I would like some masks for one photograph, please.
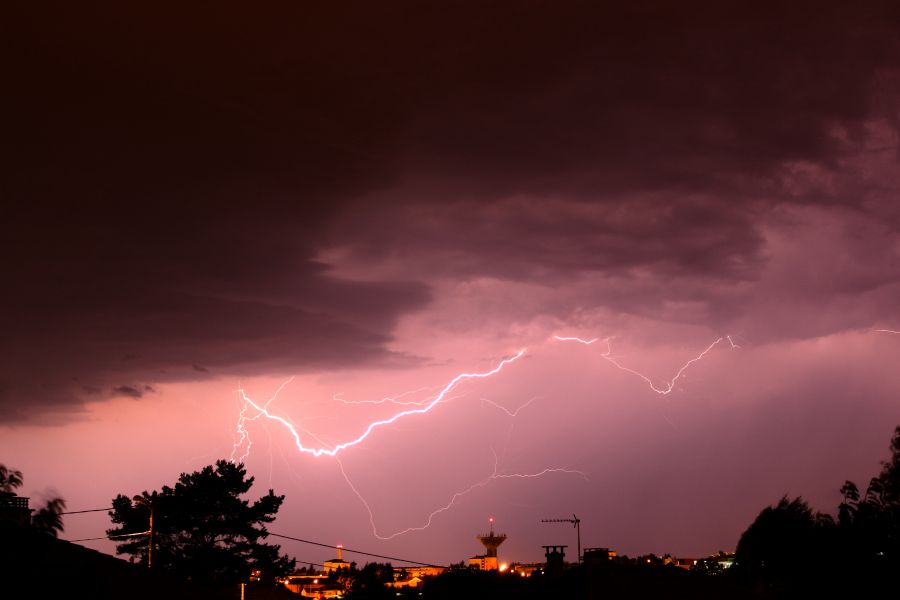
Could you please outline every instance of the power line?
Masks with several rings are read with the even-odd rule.
[[[84,538],[69,540],[62,540],[72,543],[81,542],[103,540],[107,540],[111,537],[103,536],[105,537]],[[296,559],[298,564],[305,564],[312,565],[325,568],[325,565],[311,561]],[[133,535],[145,535],[146,533],[139,534],[130,534]]]
[[[75,511],[61,512],[60,515],[78,514],[96,512],[101,512],[111,510],[114,508],[110,507],[108,508],[92,509]]]
[[[342,547],[342,551],[346,552],[374,557],[384,559],[408,563],[422,566],[435,567],[441,568],[441,566],[430,563],[383,555]],[[328,548],[335,549],[335,545],[317,542],[270,532],[269,535],[275,537]]]
[[[63,540],[65,541],[74,542],[89,541],[100,540],[104,540],[108,539],[114,541],[118,538],[125,538],[132,537],[145,536],[149,534],[149,531],[145,531],[143,532],[125,534],[107,535],[109,536],[90,538],[86,538],[70,540]]]
[[[423,566],[434,567],[441,567],[441,565],[435,565],[431,563],[389,556],[343,547],[343,551],[355,554],[396,561]],[[270,536],[331,549],[335,549],[335,545],[269,532]],[[146,532],[135,534],[125,534],[117,536],[109,536],[90,538],[83,538],[65,541],[73,542],[92,541],[110,539],[117,537],[129,537],[148,534]],[[76,514],[90,512],[98,512],[108,510],[113,510],[110,508],[95,509],[80,511],[74,511],[70,513],[61,513],[64,514]],[[305,563],[308,561],[301,561]]]

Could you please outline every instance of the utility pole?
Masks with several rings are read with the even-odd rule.
[[[149,507],[149,519],[148,542],[148,569],[152,568],[153,542],[153,520],[154,514],[153,497],[149,498],[139,495],[135,495],[132,502],[136,505],[141,505]]]
[[[153,543],[153,527],[154,509],[152,500],[150,504],[149,521],[148,551],[148,569],[152,569]],[[579,545],[579,556],[580,554],[580,543]]]
[[[572,523],[577,531],[577,552],[578,562],[581,562],[582,557],[581,556],[580,529],[580,519],[573,513],[572,518],[546,519],[542,519],[541,522],[546,523],[556,523],[563,522]]]

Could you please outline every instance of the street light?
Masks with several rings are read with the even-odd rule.
[[[135,495],[132,500],[134,506],[144,506],[148,507],[149,511],[148,550],[148,569],[152,568],[153,538],[153,515],[154,511],[153,502],[155,495],[155,491],[152,496],[148,497],[139,495]]]

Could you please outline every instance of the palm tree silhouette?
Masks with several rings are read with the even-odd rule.
[[[23,477],[21,471],[9,469],[4,465],[0,463],[0,492],[11,494],[23,484]]]
[[[62,519],[62,513],[66,507],[65,501],[61,498],[53,498],[48,501],[45,507],[38,510],[32,517],[32,526],[34,529],[55,537],[64,530]]]

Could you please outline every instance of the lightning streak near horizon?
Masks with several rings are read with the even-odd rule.
[[[644,374],[620,363],[612,355],[612,347],[611,342],[614,337],[609,337],[602,340],[606,343],[606,351],[600,356],[621,370],[637,376],[648,384],[651,390],[661,395],[667,395],[673,391],[676,383],[693,364],[703,359],[710,351],[724,340],[728,341],[732,349],[740,348],[728,334],[717,339],[698,355],[685,363],[668,382],[664,387],[657,387],[651,378]],[[599,338],[593,338],[589,340],[577,337],[570,337],[552,336],[559,341],[574,341],[586,345],[591,345],[600,340]]]
[[[380,540],[389,540],[411,532],[425,530],[430,526],[436,516],[451,509],[459,499],[475,490],[486,486],[493,481],[504,479],[527,479],[538,478],[551,473],[560,473],[576,475],[582,478],[585,482],[589,481],[587,475],[581,471],[561,467],[557,468],[546,468],[536,473],[499,473],[499,460],[495,450],[491,448],[494,459],[493,471],[490,475],[462,490],[455,492],[445,504],[431,512],[425,519],[423,525],[408,527],[388,535],[379,534],[374,515],[370,505],[352,482],[339,458],[337,459],[342,475],[349,486],[367,510],[373,535]]]

